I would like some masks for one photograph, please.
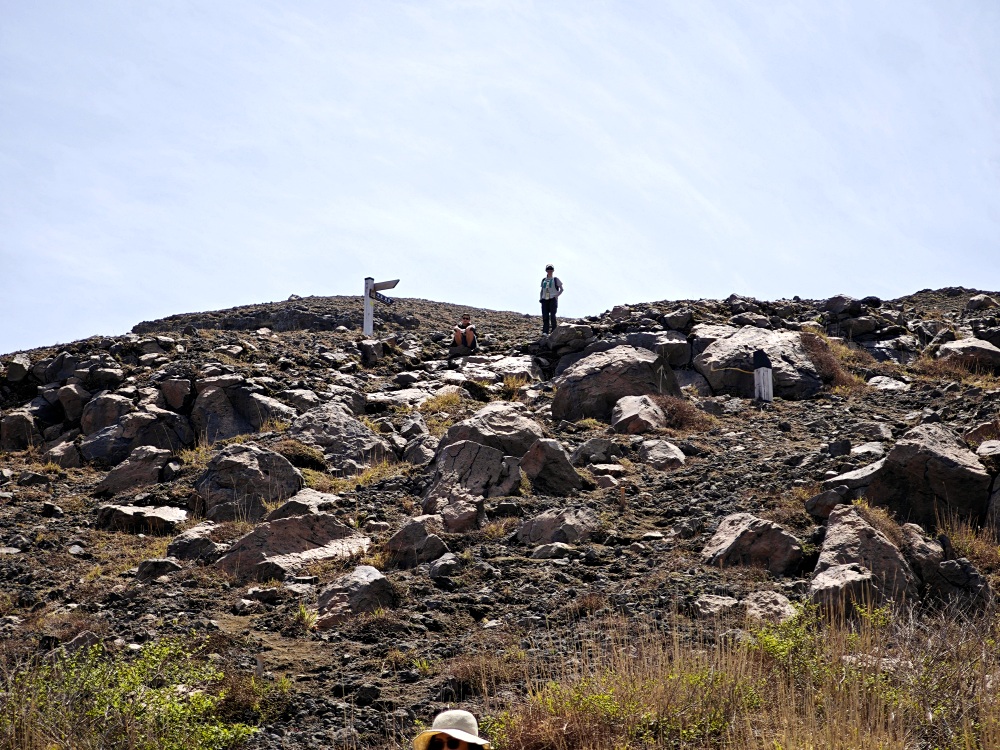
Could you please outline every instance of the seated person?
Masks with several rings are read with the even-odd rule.
[[[454,327],[453,346],[464,346],[474,351],[478,345],[475,326],[471,322],[471,315],[467,313],[462,315],[461,322]]]
[[[479,737],[478,723],[474,715],[467,710],[446,710],[435,718],[430,729],[422,731],[413,741],[413,750],[490,750],[490,741]]]

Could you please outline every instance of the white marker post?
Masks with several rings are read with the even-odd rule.
[[[761,350],[756,350],[753,355],[755,394],[755,399],[762,402],[769,403],[773,402],[773,377],[771,363],[765,352]]]
[[[364,307],[363,330],[364,335],[369,337],[373,335],[373,301],[376,299],[386,304],[392,304],[394,300],[379,293],[381,290],[394,288],[399,283],[399,279],[374,283],[374,277],[366,277],[363,301]]]

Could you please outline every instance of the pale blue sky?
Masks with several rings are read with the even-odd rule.
[[[127,330],[139,320],[304,295],[360,294],[365,276],[402,279],[394,294],[537,313],[537,286],[549,261],[567,286],[559,312],[574,316],[598,313],[618,303],[745,294],[764,298],[875,294],[888,298],[947,284],[1000,290],[1000,6],[995,0],[905,1],[436,2],[205,0],[90,1],[0,0],[0,353]]]

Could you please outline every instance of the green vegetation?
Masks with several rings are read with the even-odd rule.
[[[22,750],[60,748],[115,750],[206,750],[229,748],[251,736],[257,729],[245,723],[223,721],[219,712],[227,694],[221,689],[224,673],[201,657],[200,649],[186,647],[180,640],[169,639],[147,644],[135,655],[126,652],[107,654],[99,645],[70,655],[59,653],[4,676],[5,699],[0,708],[0,746]]]
[[[497,657],[473,665],[467,656],[451,670],[481,693],[489,707],[482,724],[497,750],[567,750],[579,748],[659,748],[783,750],[806,748],[834,750],[932,748],[943,750],[983,750],[1000,746],[1000,697],[989,686],[1000,668],[1000,620],[987,614],[972,622],[949,612],[921,621],[883,609],[869,609],[852,622],[832,622],[806,607],[783,624],[748,625],[740,638],[716,637],[693,643],[659,625],[641,629],[623,620],[611,620],[580,640],[569,658],[551,659],[540,654],[512,669]],[[509,689],[525,679],[528,686],[524,699],[511,705]]]

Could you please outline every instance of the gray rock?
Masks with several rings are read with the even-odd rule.
[[[714,566],[752,565],[765,568],[777,575],[792,571],[801,561],[802,549],[798,541],[778,524],[758,518],[748,513],[737,513],[724,518],[712,538],[702,552],[704,564]]]
[[[43,457],[46,462],[51,462],[56,464],[62,468],[78,468],[83,466],[83,460],[79,450],[75,444],[67,439],[50,448]]]
[[[13,356],[6,364],[6,378],[9,383],[20,383],[25,379],[31,370],[32,365],[30,359],[27,354],[20,353]]]
[[[608,420],[617,401],[624,396],[659,394],[679,396],[680,391],[672,369],[663,360],[647,350],[623,345],[609,350],[588,355],[570,367],[553,381],[556,391],[552,404],[552,414],[555,419],[577,420],[588,417]]]
[[[809,595],[812,602],[818,606],[827,615],[835,619],[853,613],[857,604],[863,609],[879,602],[880,598],[876,589],[874,576],[870,570],[857,563],[833,565],[818,573],[810,583]]]
[[[683,367],[689,364],[691,357],[691,346],[686,336],[676,331],[659,331],[657,332],[636,332],[627,334],[625,338],[628,344],[633,347],[646,349],[651,351],[672,367]]]
[[[159,383],[160,390],[165,402],[171,409],[177,410],[182,409],[192,391],[192,385],[190,380],[186,379],[171,378],[164,380]]]
[[[319,618],[316,625],[321,628],[332,627],[343,622],[353,615],[372,612],[380,608],[391,608],[397,603],[397,594],[390,581],[373,566],[358,566],[350,573],[337,579],[320,592],[318,603]]]
[[[738,608],[739,602],[736,598],[725,596],[709,594],[705,594],[698,597],[691,605],[691,612],[694,617],[700,619],[713,619],[734,611]]]
[[[439,525],[441,521],[440,516],[430,515],[423,515],[408,519],[400,530],[395,533],[387,542],[386,547],[399,565],[406,567],[412,567],[420,563],[436,559],[448,551],[447,547],[437,534],[429,533],[429,529]]]
[[[126,459],[135,448],[145,445],[161,448],[175,452],[193,443],[194,435],[188,422],[183,416],[154,406],[147,406],[144,411],[126,414],[120,421],[89,436],[80,443],[80,451],[85,460],[97,462],[107,465],[114,465]]]
[[[746,327],[732,330],[730,335],[716,339],[694,358],[694,368],[704,376],[715,392],[750,398],[754,397],[753,352],[763,350],[768,356],[772,364],[774,395],[789,399],[810,398],[820,390],[822,382],[801,341],[801,334],[790,331],[769,331],[753,327]]]
[[[98,508],[97,515],[97,527],[105,529],[162,535],[176,533],[177,527],[187,519],[187,511],[169,506],[151,507],[142,507],[126,505],[106,505]]]
[[[127,459],[109,472],[93,491],[95,495],[113,495],[133,488],[162,482],[164,470],[173,457],[170,451],[148,446],[140,446],[132,451]]]
[[[336,471],[349,474],[357,472],[370,465],[384,461],[395,462],[395,455],[387,442],[359,421],[341,404],[332,402],[311,410],[296,418],[288,432],[289,436],[322,450],[329,465]]]
[[[611,424],[616,432],[628,434],[636,434],[664,428],[666,424],[666,416],[660,407],[648,396],[624,396],[616,402],[611,415]]]
[[[982,606],[992,601],[993,595],[988,582],[966,558],[946,559],[945,550],[939,542],[927,539],[920,527],[915,524],[905,524],[902,528],[904,540],[902,552],[919,577],[923,595],[945,602],[957,602],[964,606]]]
[[[462,441],[470,441],[496,449],[505,455],[522,456],[536,441],[545,436],[541,425],[529,417],[523,404],[496,400],[478,411],[471,417],[450,427],[440,442],[439,450],[449,445]]]
[[[434,460],[439,448],[439,443],[438,439],[428,434],[424,434],[413,438],[407,442],[402,452],[402,459],[407,462],[416,466],[427,466]]]
[[[141,581],[148,581],[153,580],[161,576],[180,571],[184,568],[176,559],[168,558],[155,558],[145,560],[139,563],[137,574],[137,579]]]
[[[1000,348],[987,341],[979,339],[963,339],[956,341],[944,343],[939,348],[936,355],[938,359],[949,361],[957,361],[961,363],[991,372],[1000,369]]]
[[[432,562],[429,567],[428,574],[431,579],[436,579],[447,578],[455,575],[460,572],[462,565],[461,559],[453,553],[448,552]]]
[[[195,485],[195,490],[204,502],[205,516],[211,520],[258,520],[265,514],[265,503],[281,501],[294,495],[304,486],[302,475],[283,456],[250,444],[230,444],[214,456]]]
[[[605,438],[591,438],[579,446],[570,457],[570,462],[575,466],[610,463],[613,458],[620,458],[623,454],[622,447],[613,440]]]
[[[341,523],[331,514],[319,513],[285,518],[260,524],[251,532],[233,543],[232,548],[215,563],[218,568],[241,580],[259,580],[282,579],[307,564],[329,559],[346,559],[368,550],[370,540]]]
[[[543,544],[538,546],[533,549],[530,556],[533,559],[556,559],[565,558],[571,556],[575,551],[572,546],[562,542],[551,542],[553,543]]]
[[[447,446],[440,450],[436,462],[436,470],[426,497],[424,506],[425,512],[434,512],[438,498],[447,496],[456,485],[472,495],[491,497],[507,495],[514,491],[520,483],[520,471],[515,460],[505,460],[502,451],[470,441],[461,441]]]
[[[91,393],[78,384],[69,384],[62,387],[58,390],[58,397],[60,402],[63,407],[66,419],[68,421],[74,422],[80,419],[85,405],[91,398]]]
[[[683,453],[676,445],[665,440],[644,440],[640,446],[639,455],[640,460],[652,467],[659,470],[671,470],[684,465],[686,458]]]
[[[27,409],[18,409],[5,414],[0,420],[0,451],[20,451],[42,443],[42,438],[34,417]]]
[[[972,296],[968,301],[965,308],[966,312],[971,312],[995,308],[1000,305],[995,299],[988,295],[984,294]]]
[[[341,498],[335,494],[323,493],[310,488],[306,488],[301,490],[288,500],[267,514],[265,521],[271,521],[289,517],[320,513],[333,509]]]
[[[573,467],[566,452],[559,442],[553,439],[544,438],[536,441],[520,461],[520,470],[528,476],[536,490],[546,494],[557,495],[566,495],[585,486],[585,480]]]
[[[833,509],[830,513],[824,540],[815,570],[817,574],[835,566],[857,564],[872,572],[874,584],[880,600],[910,601],[916,599],[916,577],[902,553],[884,534],[867,523],[854,506],[844,505]]]
[[[868,386],[877,390],[888,391],[901,391],[905,392],[910,390],[910,385],[902,381],[886,376],[876,376],[871,378],[867,382]]]
[[[101,393],[89,400],[82,412],[80,419],[82,432],[86,435],[91,435],[115,424],[123,417],[134,410],[134,405],[131,400],[119,395],[108,393]]]
[[[203,559],[211,562],[228,549],[228,545],[216,543],[211,539],[211,535],[217,527],[214,522],[206,521],[184,531],[173,539],[168,545],[167,550],[168,556],[183,560],[194,560]]]
[[[583,509],[547,510],[522,523],[517,532],[516,536],[519,542],[535,545],[559,542],[571,544],[588,541],[600,528],[600,520],[590,509]]]
[[[894,446],[882,463],[882,467],[872,475],[865,494],[871,503],[889,507],[899,518],[911,520],[932,529],[939,517],[952,513],[977,520],[985,518],[989,502],[990,477],[979,460],[950,429],[939,423],[921,425],[907,432]]]
[[[786,622],[794,618],[797,612],[788,598],[776,591],[757,591],[749,594],[744,601],[745,612],[748,619],[765,622],[780,623]]]

